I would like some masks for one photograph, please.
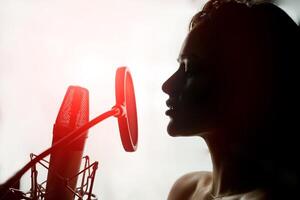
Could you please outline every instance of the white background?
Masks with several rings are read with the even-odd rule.
[[[98,0],[0,0],[0,183],[5,180],[28,161],[30,152],[39,153],[51,145],[52,135],[52,127],[68,85],[79,85],[90,90],[90,117],[92,118],[110,109],[114,104],[114,77],[116,68],[125,65],[130,68],[135,85],[139,119],[139,147],[136,153],[127,153],[122,150],[116,119],[108,119],[90,130],[84,154],[89,155],[93,161],[97,160],[100,164],[96,177],[94,191],[102,200],[153,200],[166,199],[169,189],[178,177],[190,171],[203,170],[211,170],[209,154],[205,144],[200,138],[171,138],[165,130],[169,119],[164,115],[167,96],[161,90],[161,85],[177,68],[176,59],[182,42],[187,32],[189,20],[202,6],[205,1],[197,0],[112,0],[108,1]],[[297,9],[299,1],[281,1],[281,6],[298,22]],[[30,178],[27,174],[22,180],[21,184],[24,191],[29,189]]]

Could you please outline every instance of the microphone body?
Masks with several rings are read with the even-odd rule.
[[[80,168],[84,146],[88,131],[86,131],[84,135],[74,142],[69,144],[65,147],[53,152],[50,156],[50,158],[47,181],[45,200],[73,200],[77,182],[77,175]],[[68,89],[61,106],[53,130],[53,136],[52,145],[53,145],[72,131],[80,127],[89,121],[89,97],[87,89],[75,86],[70,86]]]

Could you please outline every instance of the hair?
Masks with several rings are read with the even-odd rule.
[[[300,46],[299,37],[299,27],[283,10],[271,3],[256,3],[252,1],[222,0],[211,0],[205,4],[204,8],[193,17],[189,26],[189,32],[205,23],[207,30],[214,39],[212,43],[216,49],[215,56],[218,61],[218,65],[223,65],[217,68],[221,73],[226,74],[226,68],[234,69],[238,73],[230,74],[226,76],[239,76],[239,72],[253,68],[258,72],[263,72],[257,75],[258,79],[267,76],[271,77],[271,83],[265,81],[264,84],[270,84],[270,92],[266,91],[260,92],[261,98],[265,98],[269,107],[268,111],[262,116],[254,116],[261,120],[254,131],[255,133],[252,139],[254,147],[250,150],[264,151],[261,154],[261,159],[271,160],[272,164],[277,166],[275,170],[269,167],[268,171],[271,177],[275,173],[283,172],[285,169],[288,174],[282,179],[289,179],[295,174],[299,175],[299,165],[292,161],[297,159],[297,155],[299,143],[297,139],[300,108],[299,87],[300,76],[298,50]]]
[[[239,3],[249,7],[254,5],[255,3],[256,5],[255,1],[247,0],[211,0],[206,3],[201,11],[194,15],[189,25],[189,30],[192,30],[199,22],[204,20],[211,16],[213,12],[215,12],[218,8],[227,3]]]

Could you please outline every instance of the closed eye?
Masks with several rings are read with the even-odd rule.
[[[180,65],[180,70],[185,73],[185,75],[189,76],[196,75],[200,73],[201,74],[206,71],[210,68],[210,63],[209,65],[207,61],[206,63],[204,59],[203,59],[187,57],[182,57],[178,59],[178,61]]]

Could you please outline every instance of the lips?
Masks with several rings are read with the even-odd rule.
[[[169,116],[173,116],[175,113],[176,112],[172,109],[170,109],[166,111],[165,114]]]
[[[176,105],[174,100],[172,99],[168,99],[166,102],[167,107],[169,107],[169,109],[164,113],[169,116],[174,115],[174,114],[176,110]]]

